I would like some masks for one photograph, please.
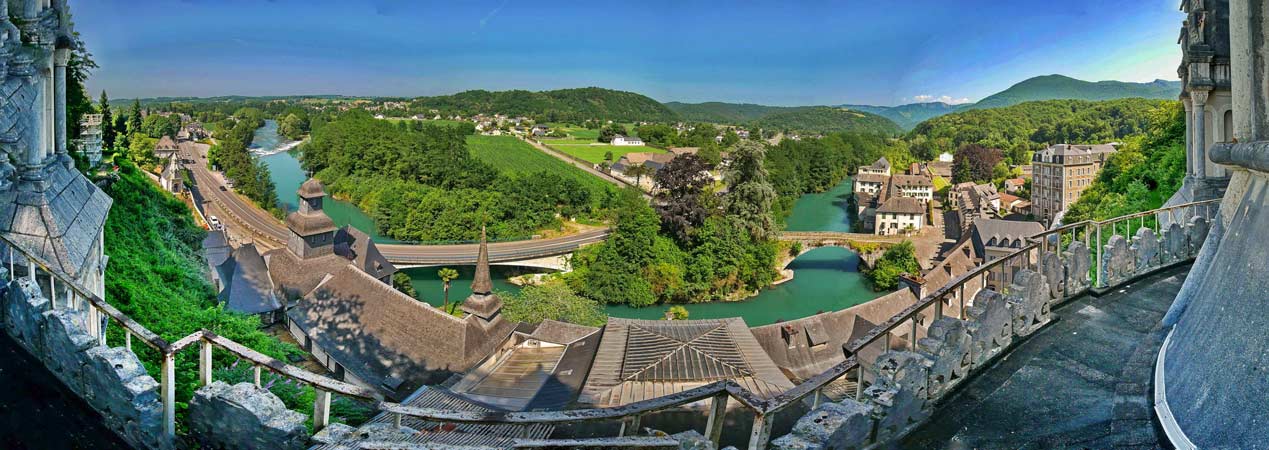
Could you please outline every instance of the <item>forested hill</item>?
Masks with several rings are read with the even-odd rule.
[[[1054,99],[1105,100],[1124,98],[1176,99],[1181,91],[1180,81],[1157,80],[1147,83],[1139,83],[1115,81],[1088,82],[1061,75],[1048,75],[1030,78],[1016,84],[1005,90],[987,97],[977,103],[961,106],[960,111],[968,110],[1006,107],[1029,101],[1050,100]]]
[[[908,104],[890,107],[884,106],[858,105],[842,105],[842,107],[879,115],[889,119],[897,124],[905,130],[910,130],[918,124],[928,119],[950,113],[956,110],[960,107],[941,102],[930,102],[928,103],[920,103]]]
[[[411,103],[411,109],[433,109],[466,115],[479,114],[505,114],[511,116],[526,116],[551,122],[579,122],[599,118],[621,122],[669,122],[678,120],[678,115],[668,107],[642,94],[593,87],[534,92],[522,90],[500,91],[471,90],[450,95],[416,98]]]
[[[1028,102],[1008,107],[957,112],[925,121],[911,131],[909,138],[915,147],[937,149],[955,149],[964,144],[979,144],[987,147],[1003,149],[1014,164],[1025,163],[1025,151],[1043,149],[1047,144],[1058,143],[1086,144],[1111,142],[1145,131],[1150,121],[1150,113],[1154,110],[1175,101],[1137,98],[1129,98],[1094,102],[1082,100],[1055,100]]]
[[[716,102],[694,103],[669,102],[664,105],[678,113],[683,120],[694,122],[701,122],[725,124],[745,124],[774,113],[809,108],[807,107],[789,107],[771,106],[747,103],[732,103]]]
[[[894,122],[884,117],[869,113],[843,108],[822,106],[818,107],[795,108],[772,113],[752,122],[753,125],[767,129],[803,131],[820,133],[841,132],[849,132],[892,135],[901,133],[902,129]]]

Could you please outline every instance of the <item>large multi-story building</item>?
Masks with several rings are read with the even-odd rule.
[[[1048,223],[1078,199],[1082,192],[1089,187],[1109,155],[1116,151],[1114,144],[1085,145],[1057,144],[1034,154],[1032,163],[1033,169],[1032,208],[1037,220]]]

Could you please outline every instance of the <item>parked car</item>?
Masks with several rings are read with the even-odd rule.
[[[223,230],[225,225],[215,216],[213,215],[208,217],[209,224],[212,230]]]

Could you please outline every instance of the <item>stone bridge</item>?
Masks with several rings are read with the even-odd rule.
[[[850,242],[889,244],[899,243],[910,237],[899,235],[886,236],[864,233],[832,232],[824,231],[786,231],[779,234],[779,241],[798,242],[810,247],[836,246],[844,247]]]

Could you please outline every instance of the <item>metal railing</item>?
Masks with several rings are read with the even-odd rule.
[[[1083,221],[1036,234],[1008,255],[985,262],[922,298],[844,347],[845,360],[774,397],[763,398],[728,379],[674,394],[615,407],[529,412],[480,412],[421,408],[384,401],[377,391],[319,375],[268,356],[203,329],[170,343],[136,322],[75,281],[56,270],[42,258],[27,253],[2,236],[0,240],[9,250],[11,276],[16,276],[15,256],[21,257],[33,282],[40,271],[49,278],[51,304],[57,307],[57,282],[67,291],[66,305],[88,312],[91,324],[97,317],[120,325],[129,351],[134,338],[161,354],[160,395],[164,412],[164,434],[170,439],[176,438],[175,395],[175,355],[197,343],[199,347],[199,380],[202,385],[213,383],[213,349],[218,348],[253,365],[255,385],[260,386],[261,372],[265,370],[316,389],[312,425],[316,432],[329,424],[331,394],[375,402],[377,411],[394,415],[398,423],[406,417],[432,422],[519,425],[622,421],[622,434],[638,427],[641,417],[708,400],[708,415],[704,435],[717,443],[721,435],[728,401],[733,400],[754,416],[749,435],[749,449],[762,449],[768,444],[775,415],[808,400],[813,409],[826,397],[825,390],[832,382],[854,375],[855,400],[862,399],[869,363],[858,358],[863,349],[880,345],[884,351],[896,350],[892,336],[905,336],[908,349],[915,348],[923,323],[931,323],[953,311],[952,317],[964,319],[975,295],[986,288],[1006,294],[1019,271],[1039,268],[1044,258],[1065,258],[1064,267],[1098,267],[1085,284],[1066,282],[1056,305],[1095,289],[1107,289],[1129,279],[1104,277],[1103,250],[1114,236],[1122,237],[1148,229],[1155,233],[1177,233],[1175,226],[1199,218],[1210,223],[1220,199],[1171,206],[1101,221]],[[1184,258],[1158,258],[1158,264],[1142,266],[1131,275],[1141,276],[1194,258],[1201,243],[1188,243]],[[105,326],[92,329],[100,344],[105,345]],[[1069,258],[1094,258],[1090,247],[1096,244],[1095,260],[1077,264]],[[1081,280],[1087,274],[1067,273]]]

